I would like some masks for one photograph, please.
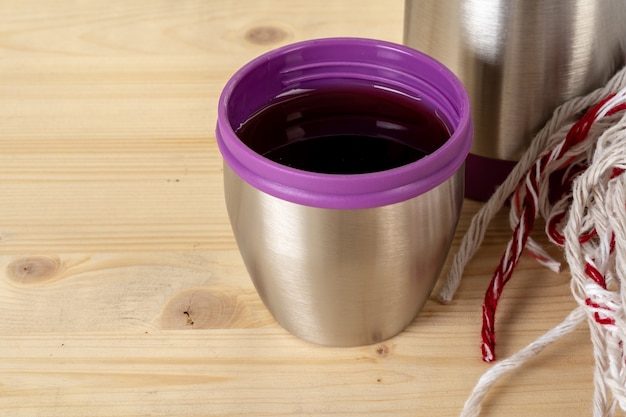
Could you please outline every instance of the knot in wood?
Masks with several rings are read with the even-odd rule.
[[[380,344],[376,349],[376,354],[381,358],[388,356],[389,352],[389,347],[383,344]]]
[[[161,319],[162,327],[166,329],[222,329],[239,327],[244,314],[243,307],[236,294],[218,289],[197,288],[180,291],[172,298],[163,309]]]
[[[34,284],[49,280],[55,277],[61,269],[62,264],[59,258],[46,256],[29,256],[12,261],[6,268],[8,278],[20,284]]]
[[[266,25],[257,26],[250,29],[245,33],[244,38],[249,42],[253,44],[260,45],[269,45],[277,43],[283,41],[288,38],[288,33],[284,30],[278,27],[274,26]]]

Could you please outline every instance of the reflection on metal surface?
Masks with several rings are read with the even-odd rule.
[[[453,70],[465,84],[471,99],[475,126],[475,137],[472,153],[486,157],[516,161],[527,148],[530,140],[549,118],[556,106],[573,97],[584,94],[604,84],[613,73],[625,63],[626,45],[626,0],[554,0],[550,1],[504,0],[406,0],[404,43],[436,58]]]
[[[225,165],[224,172],[226,201],[229,215],[241,254],[257,290],[267,307],[281,325],[299,337],[316,343],[339,346],[361,345],[375,343],[397,334],[413,320],[430,294],[448,253],[462,204],[463,186],[463,168],[445,182],[426,193],[406,201],[377,208],[353,210],[322,209],[295,204],[273,197],[250,186]]]

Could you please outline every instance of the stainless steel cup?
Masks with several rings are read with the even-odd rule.
[[[459,80],[438,62],[412,49],[390,43],[366,39],[336,38],[301,42],[272,51],[252,61],[235,74],[224,88],[218,107],[217,141],[224,159],[224,189],[229,217],[243,260],[259,294],[268,309],[283,327],[303,339],[324,345],[349,346],[375,343],[399,333],[415,318],[433,288],[449,249],[463,201],[463,164],[471,143],[472,129],[468,98]],[[277,96],[320,87],[328,83],[345,86],[356,82],[389,89],[419,98],[434,110],[452,132],[450,138],[431,154],[415,162],[381,172],[341,175],[310,172],[292,168],[272,161],[257,153],[237,136],[236,129],[255,112]]]
[[[475,126],[475,138],[467,164],[467,196],[481,200],[488,198],[499,183],[504,180],[516,162],[527,149],[533,137],[549,119],[556,107],[569,99],[586,93],[603,85],[616,70],[626,63],[626,0],[405,0],[404,43],[437,58],[459,76],[469,93]]]

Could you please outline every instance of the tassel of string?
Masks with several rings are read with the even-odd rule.
[[[559,263],[553,259],[530,236],[536,217],[545,218],[545,232],[551,242],[564,248],[571,275],[572,292],[579,306],[560,324],[514,355],[497,363],[481,377],[467,401],[461,415],[466,417],[479,415],[481,402],[499,377],[519,367],[549,344],[559,339],[585,320],[591,331],[595,358],[593,416],[613,416],[617,406],[626,412],[626,357],[624,346],[626,335],[626,281],[626,242],[626,127],[626,67],[604,87],[584,97],[573,99],[556,110],[551,120],[537,136],[510,176],[474,217],[454,259],[449,275],[440,295],[442,302],[450,302],[457,288],[464,268],[479,247],[489,222],[509,197],[511,202],[510,222],[513,232],[485,295],[482,336],[483,360],[495,360],[495,314],[498,301],[524,250],[541,263],[553,270],[559,270]]]
[[[596,138],[589,134],[592,127],[597,121],[620,110],[619,104],[614,104],[615,95],[611,94],[592,107],[572,126],[563,140],[542,155],[529,170],[523,181],[514,192],[512,208],[519,220],[513,230],[513,235],[508,244],[486,292],[483,305],[483,323],[481,333],[482,341],[481,348],[484,361],[489,362],[495,360],[495,313],[504,287],[511,277],[530,236],[539,210],[540,202],[552,198],[558,201],[568,201],[572,182],[575,176],[570,173],[581,173],[586,165],[587,153],[594,147]],[[548,217],[550,226],[555,229],[557,224],[550,220],[562,212],[554,213],[550,210]],[[559,187],[549,187],[555,182]]]
[[[516,165],[507,179],[496,190],[487,203],[483,205],[472,220],[452,261],[448,275],[439,294],[439,300],[445,304],[449,303],[453,298],[460,283],[465,267],[475,254],[482,242],[489,223],[501,209],[517,187],[531,167],[545,150],[554,146],[562,140],[573,125],[586,110],[608,95],[616,92],[626,86],[626,67],[618,72],[605,86],[596,90],[585,96],[573,98],[555,109],[552,117],[533,139],[527,151]]]

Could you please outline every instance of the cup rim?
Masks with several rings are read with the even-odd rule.
[[[445,66],[433,58],[412,48],[386,41],[363,38],[342,37],[315,39],[294,43],[272,50],[250,61],[235,73],[227,82],[219,98],[216,134],[217,142],[225,163],[241,178],[259,190],[288,201],[309,206],[338,209],[354,209],[376,207],[404,201],[425,193],[451,177],[463,164],[470,148],[473,132],[468,95],[460,80]],[[358,174],[331,174],[306,171],[286,166],[259,155],[238,138],[230,122],[228,103],[238,85],[245,76],[263,67],[267,62],[315,48],[320,51],[336,48],[358,48],[375,51],[378,56],[396,60],[403,60],[413,65],[406,73],[418,77],[413,71],[418,70],[445,81],[448,85],[436,87],[448,89],[446,96],[456,108],[458,119],[450,122],[454,124],[450,138],[432,153],[414,162],[388,170]]]

